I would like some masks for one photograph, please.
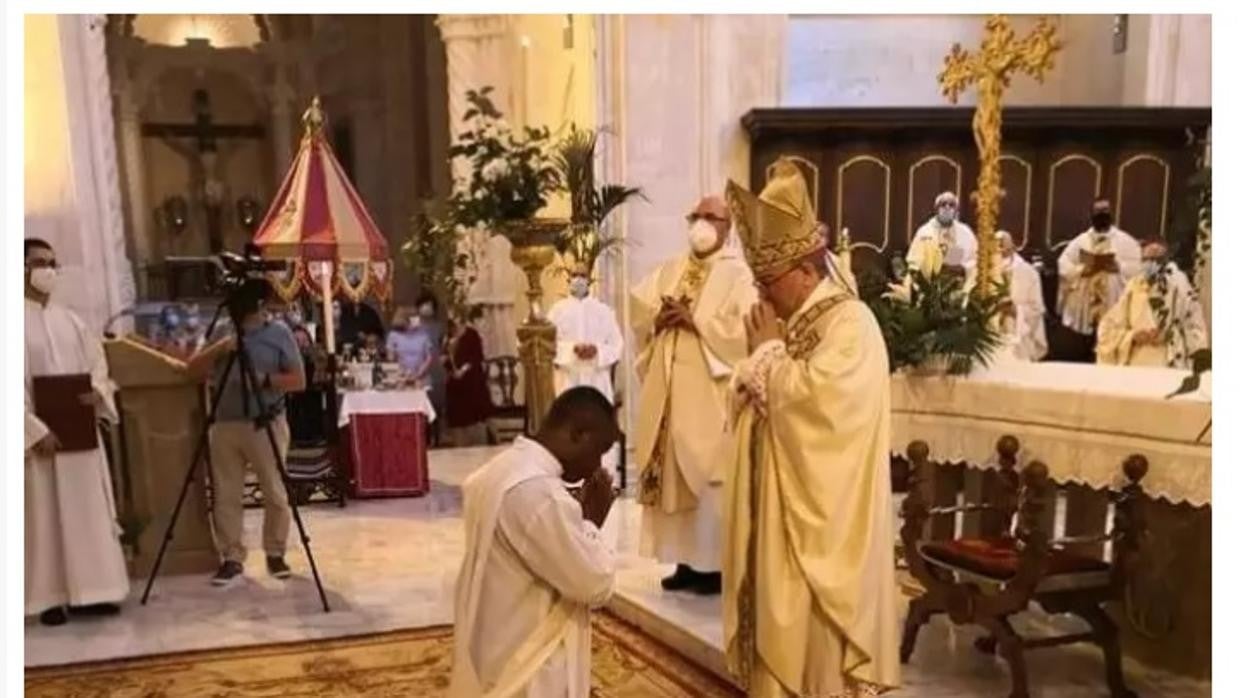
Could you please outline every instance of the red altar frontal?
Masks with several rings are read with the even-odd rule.
[[[343,392],[339,418],[344,457],[348,470],[351,496],[360,498],[381,497],[421,496],[429,491],[427,444],[428,425],[436,417],[425,391],[419,390],[364,390]]]

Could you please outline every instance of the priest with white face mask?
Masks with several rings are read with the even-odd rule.
[[[1018,252],[1012,237],[1007,231],[998,231],[996,235],[1001,256],[1001,270],[1003,279],[1010,291],[1010,298],[1005,307],[1002,328],[1012,355],[1022,361],[1038,361],[1044,357],[1048,350],[1047,336],[1044,322],[1045,310],[1040,275]]]
[[[130,590],[108,465],[102,449],[68,450],[35,411],[35,378],[84,374],[89,377],[90,391],[77,396],[78,400],[93,407],[98,418],[115,421],[114,390],[100,340],[75,313],[52,299],[58,275],[55,253],[47,242],[37,239],[25,239],[25,614],[38,614],[43,625],[60,625],[73,615],[106,615],[116,613]]]
[[[555,385],[556,396],[573,387],[587,385],[595,388],[613,403],[615,396],[612,380],[612,369],[621,357],[623,346],[621,331],[612,308],[590,294],[590,266],[584,262],[577,262],[570,272],[569,295],[554,304],[549,313],[549,320],[556,326]]]
[[[952,192],[946,191],[937,196],[934,203],[935,214],[916,230],[906,257],[907,267],[930,277],[942,269],[949,269],[965,275],[968,290],[973,285],[977,266],[978,241],[970,227],[958,220],[959,198]]]
[[[662,581],[664,590],[687,590],[704,594],[719,593],[722,547],[720,542],[722,482],[731,444],[727,394],[733,365],[747,356],[743,319],[757,298],[752,275],[738,248],[728,245],[731,222],[726,204],[721,197],[706,197],[686,216],[689,250],[661,264],[631,291],[631,317],[637,344],[641,396],[635,427],[636,459],[640,469],[638,498],[643,507],[641,553],[678,566],[675,573]]]

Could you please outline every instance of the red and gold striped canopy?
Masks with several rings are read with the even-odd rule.
[[[253,239],[265,258],[292,260],[290,274],[273,276],[273,284],[288,299],[298,294],[300,286],[314,294],[321,294],[321,274],[333,273],[331,287],[335,294],[342,292],[356,300],[370,290],[383,299],[388,295],[391,265],[388,244],[337,160],[323,134],[324,117],[317,97],[303,116],[305,131],[298,152],[279,190]]]

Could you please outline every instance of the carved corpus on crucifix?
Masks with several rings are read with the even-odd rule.
[[[228,152],[220,147],[220,142],[226,139],[262,139],[265,135],[264,127],[257,124],[217,124],[213,122],[208,92],[201,88],[192,93],[193,122],[188,124],[178,123],[145,123],[142,127],[142,136],[159,138],[168,146],[187,160],[191,170],[192,191],[190,198],[200,206],[203,212],[211,252],[215,254],[224,250],[223,209],[227,197],[226,184],[221,177]],[[192,145],[180,144],[179,139],[191,139]]]
[[[1062,44],[1055,39],[1055,27],[1044,17],[1025,38],[1017,39],[1005,16],[993,15],[986,22],[986,33],[978,53],[970,53],[955,43],[939,77],[943,95],[956,105],[959,95],[974,83],[978,99],[972,124],[980,162],[977,190],[976,231],[978,242],[976,293],[991,293],[993,281],[998,278],[999,260],[995,235],[1002,193],[1000,171],[1002,116],[1002,100],[1013,73],[1022,72],[1043,83],[1045,74],[1053,67],[1054,57]]]

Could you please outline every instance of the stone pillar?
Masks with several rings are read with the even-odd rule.
[[[513,85],[518,71],[515,60],[517,51],[511,40],[511,18],[504,15],[447,15],[438,16],[436,23],[446,48],[448,123],[452,141],[463,129],[462,115],[469,108],[465,95],[468,89],[494,88],[490,97],[513,124],[516,114]],[[523,277],[509,260],[510,246],[504,239],[489,239],[483,234],[471,235],[464,245],[472,249],[477,265],[477,279],[469,293],[470,301],[481,304],[485,311],[480,326],[486,356],[515,355],[518,350],[515,332],[517,304],[515,300],[524,287]],[[452,162],[452,177],[458,179],[464,176],[464,164]]]
[[[152,239],[152,210],[148,203],[146,190],[140,110],[134,86],[127,85],[118,90],[116,101],[119,127],[126,207],[129,214],[129,240],[134,256],[134,267],[137,273],[138,293],[140,297],[148,297],[147,266],[153,262],[154,254]]]
[[[293,159],[293,137],[292,130],[294,91],[286,79],[284,68],[279,66],[276,70],[276,78],[270,92],[270,106],[275,162],[275,171],[279,178],[283,176]],[[281,181],[274,183],[274,192]]]
[[[24,235],[42,237],[53,245],[66,272],[57,298],[76,310],[93,331],[102,331],[108,319],[134,303],[134,286],[126,250],[115,153],[108,68],[104,49],[103,18],[91,15],[28,15],[25,20],[26,94],[25,106]]]

